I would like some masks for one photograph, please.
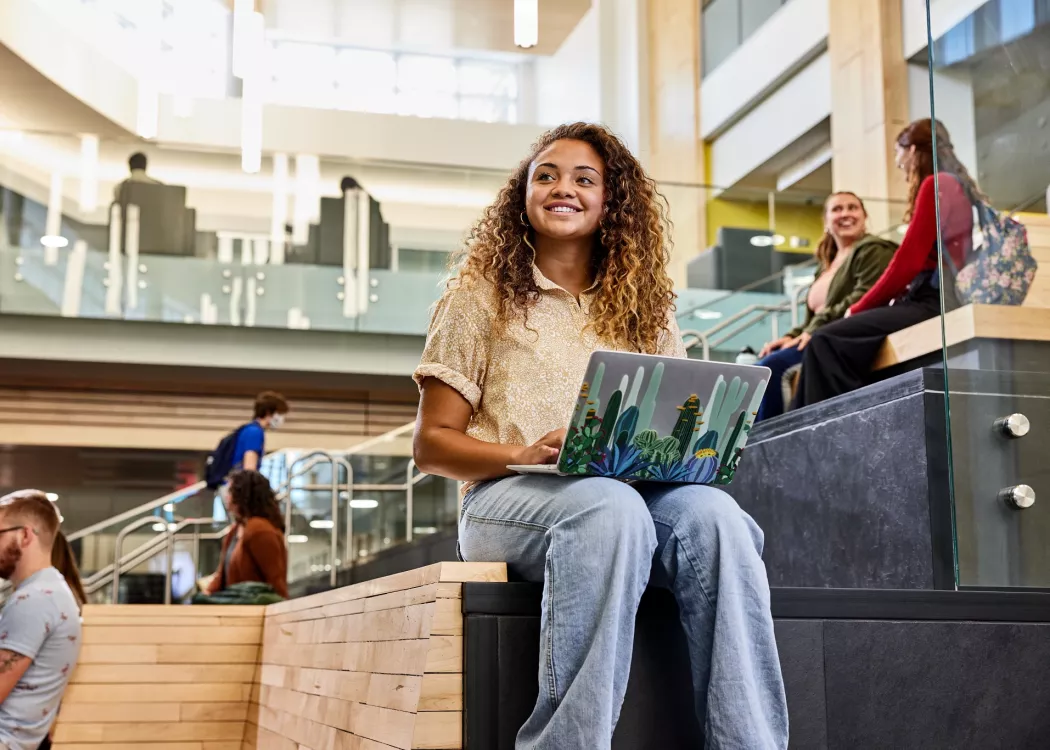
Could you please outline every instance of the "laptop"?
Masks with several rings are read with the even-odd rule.
[[[559,458],[555,464],[507,466],[516,473],[567,476],[594,476],[658,482],[725,485],[732,481],[771,374],[770,368],[620,352],[597,351],[592,354]]]

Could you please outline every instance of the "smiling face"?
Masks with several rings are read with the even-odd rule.
[[[597,232],[602,217],[605,192],[603,183],[605,164],[593,147],[585,141],[562,139],[556,141],[537,155],[530,165],[525,198],[527,216],[530,224],[539,236],[554,240],[577,240],[593,236]]]
[[[866,213],[860,200],[855,196],[849,193],[840,193],[832,196],[828,199],[825,210],[825,229],[843,245],[850,245],[866,233]]]

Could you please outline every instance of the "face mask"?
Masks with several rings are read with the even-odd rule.
[[[276,413],[271,417],[270,424],[270,428],[280,428],[284,423],[284,415]]]

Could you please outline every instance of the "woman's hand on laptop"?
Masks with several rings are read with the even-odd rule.
[[[556,462],[566,435],[566,429],[562,428],[548,433],[533,444],[519,449],[510,463],[516,465],[551,464]]]

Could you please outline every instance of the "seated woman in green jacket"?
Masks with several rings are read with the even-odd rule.
[[[807,314],[804,323],[781,338],[766,344],[760,353],[759,364],[769,367],[773,372],[756,420],[760,420],[781,414],[784,410],[784,397],[781,385],[785,373],[802,362],[803,352],[813,332],[821,326],[843,317],[850,306],[861,298],[874,285],[888,265],[897,248],[896,243],[867,234],[867,215],[862,199],[850,192],[837,192],[828,197],[824,206],[825,233],[816,251],[819,267],[818,274],[807,295]]]

